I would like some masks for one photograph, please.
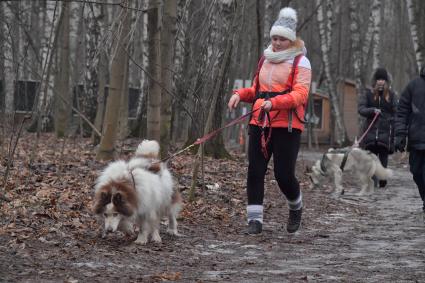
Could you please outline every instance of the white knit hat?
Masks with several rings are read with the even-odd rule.
[[[296,40],[297,12],[292,8],[288,7],[281,9],[279,15],[278,19],[275,21],[270,31],[270,37],[274,36],[275,35],[284,37],[292,41]]]

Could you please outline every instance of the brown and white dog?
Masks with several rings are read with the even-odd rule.
[[[96,181],[95,190],[95,197],[93,209],[96,214],[103,216],[104,222],[104,236],[109,232],[114,232],[119,230],[129,235],[134,233],[134,223],[139,227],[139,234],[135,242],[139,244],[146,244],[150,235],[152,241],[157,242],[161,242],[161,238],[159,234],[160,222],[161,218],[167,216],[169,221],[168,228],[168,233],[175,235],[179,235],[177,231],[177,216],[181,208],[181,198],[179,192],[173,190],[173,180],[170,172],[164,164],[160,164],[160,171],[149,170],[151,166],[143,160],[136,161],[132,159],[128,162],[121,160],[111,163],[104,169]],[[145,147],[139,145],[139,149],[145,150]]]

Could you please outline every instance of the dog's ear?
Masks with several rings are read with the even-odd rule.
[[[120,193],[116,193],[113,197],[113,204],[114,204],[117,211],[122,214],[128,217],[132,215],[134,212],[134,211],[131,207],[124,199],[122,194]]]
[[[109,192],[101,191],[95,197],[95,201],[93,205],[93,211],[95,214],[99,214],[103,212],[104,208],[107,204],[111,202],[111,195]]]

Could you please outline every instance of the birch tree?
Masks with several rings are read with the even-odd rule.
[[[316,5],[320,6],[318,10],[317,17],[319,29],[320,39],[320,43],[322,54],[322,61],[324,68],[326,79],[326,83],[328,87],[330,100],[331,102],[332,116],[333,116],[336,128],[336,143],[341,146],[347,142],[347,135],[342,115],[340,111],[340,107],[339,100],[337,94],[335,82],[331,69],[330,55],[328,47],[330,46],[329,40],[327,35],[325,18],[324,17],[324,9],[322,4],[321,6],[321,0],[316,0]],[[331,17],[329,14],[327,18]]]
[[[19,2],[14,2],[10,3],[6,2],[2,2],[2,8],[4,11],[5,22],[6,28],[5,28],[7,36],[4,42],[4,81],[5,107],[5,113],[9,116],[13,114],[14,108],[14,93],[15,87],[14,83],[18,78],[18,70],[19,30],[19,25],[15,22],[14,13],[18,14],[19,6]]]
[[[373,3],[372,8],[373,30],[373,34],[372,55],[372,66],[373,70],[374,70],[380,66],[380,40],[381,32],[380,34],[381,20],[381,1],[379,0],[374,0]]]
[[[405,0],[408,16],[410,27],[410,32],[414,50],[416,61],[416,62],[418,73],[423,63],[424,54],[423,53],[423,46],[420,45],[420,42],[418,32],[418,26],[419,28],[416,9],[413,0]]]
[[[360,95],[362,87],[361,72],[361,67],[362,60],[361,55],[360,38],[359,21],[357,12],[358,10],[358,0],[350,0],[350,16],[351,24],[350,22],[351,45],[353,56],[353,61],[354,79],[356,83],[356,90],[358,95]]]

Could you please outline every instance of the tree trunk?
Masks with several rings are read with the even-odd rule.
[[[170,0],[164,2],[164,12],[161,39],[161,71],[162,85],[166,90],[171,91],[173,87],[173,76],[174,70],[173,66],[174,50],[174,45],[177,29],[176,30],[177,12],[177,0]],[[170,143],[171,125],[171,100],[170,94],[162,90],[161,95],[161,156],[165,156],[167,155]]]
[[[129,96],[129,84],[128,86],[129,80],[129,49],[130,41],[129,43],[130,29],[130,25],[131,13],[129,12],[123,23],[123,28],[121,32],[125,35],[126,45],[124,59],[124,71],[123,76],[121,100],[120,104],[119,127],[119,139],[125,139],[128,135],[129,131],[128,126],[128,116],[129,102],[128,104]]]
[[[264,10],[264,1],[260,0],[256,0],[256,7],[257,35],[257,58],[261,57],[263,53],[263,34],[264,22],[263,17],[260,16],[264,13],[262,13]]]
[[[122,30],[127,17],[129,17],[129,10],[126,8],[121,8],[119,17],[120,19],[114,30],[113,47],[111,68],[110,77],[110,84],[103,127],[103,133],[96,158],[99,160],[108,160],[113,159],[115,151],[115,145],[117,137],[118,124],[121,98],[123,94],[123,85],[125,73],[125,57],[126,56],[125,50],[127,47],[128,34],[125,34]],[[128,0],[123,2],[124,7],[128,7]]]
[[[328,39],[326,35],[326,26],[324,16],[324,9],[322,5],[318,10],[317,20],[318,20],[320,38],[320,42],[322,54],[322,60],[326,76],[326,82],[328,86],[332,112],[336,128],[336,143],[339,145],[344,145],[347,139],[347,135],[342,115],[340,111],[340,107],[339,100],[337,94],[335,82],[331,70],[328,46],[329,46]],[[321,0],[316,0],[316,4],[320,5]],[[329,13],[332,11],[326,11]]]
[[[350,25],[351,43],[353,62],[354,77],[356,84],[356,91],[359,96],[362,88],[361,71],[361,64],[362,60],[361,56],[360,37],[359,24],[357,11],[358,7],[358,0],[350,0],[350,17],[351,23]]]
[[[405,0],[410,25],[410,29],[411,37],[413,44],[417,67],[418,74],[421,67],[422,67],[423,61],[424,56],[423,51],[419,43],[418,28],[418,20],[416,15],[417,15],[415,7],[414,2],[413,0]]]
[[[105,48],[100,48],[98,55],[98,81],[97,106],[94,124],[97,129],[102,133],[102,128],[104,117],[106,96],[105,95],[105,88],[107,83],[108,71],[108,59]],[[93,21],[98,21],[96,26],[100,25],[101,20],[104,27],[108,20],[108,14],[107,9],[103,6],[94,5],[92,9],[94,14]],[[95,146],[100,142],[100,137],[93,132],[92,135],[92,141]],[[105,34],[105,28],[102,33],[99,29],[99,33]]]
[[[119,123],[119,134],[118,132],[119,139],[124,139],[128,136],[129,132],[128,124],[129,110],[128,112],[129,106],[129,58],[127,54],[126,53],[124,64],[125,68],[124,71],[122,91],[120,106]],[[125,25],[128,27],[130,22],[126,21]],[[129,32],[129,28],[126,31],[127,35]],[[127,19],[129,18],[128,16]]]
[[[19,2],[13,2],[11,3],[3,2],[4,18],[5,16],[6,22],[1,24],[6,24],[6,34],[9,35],[4,44],[4,51],[5,61],[4,65],[5,80],[3,81],[4,85],[5,103],[5,112],[10,119],[13,114],[14,110],[14,100],[15,86],[16,80],[20,77],[18,76],[19,66],[18,58],[19,48],[19,25],[14,22],[14,15],[19,15]]]
[[[379,0],[374,0],[372,7],[373,29],[373,35],[372,56],[372,64],[373,70],[374,70],[380,66],[380,40],[381,12],[381,1]]]
[[[148,52],[149,60],[148,72],[152,78],[149,78],[148,102],[147,115],[147,138],[160,141],[160,123],[161,89],[157,82],[161,82],[161,70],[160,35],[159,10],[159,4],[157,0],[149,0],[148,19],[148,28],[149,48]]]
[[[56,98],[55,101],[55,120],[54,124],[56,137],[64,137],[70,120],[71,110],[70,103],[72,106],[69,83],[70,69],[69,39],[70,15],[70,2],[62,2],[62,22],[60,35],[61,39],[59,51],[59,57],[57,66],[60,66],[58,72],[58,80],[59,84],[57,93],[55,93]]]

